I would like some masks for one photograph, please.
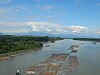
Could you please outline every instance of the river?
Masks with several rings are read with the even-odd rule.
[[[25,72],[28,67],[34,65],[38,64],[39,62],[43,61],[52,54],[55,53],[67,53],[71,51],[67,50],[67,47],[68,49],[71,45],[75,45],[76,44],[80,46],[77,53],[72,53],[71,55],[77,56],[78,57],[79,65],[76,69],[68,74],[69,75],[99,75],[100,73],[100,43],[93,44],[93,42],[83,41],[70,40],[66,39],[67,40],[61,40],[57,41],[54,43],[45,43],[43,48],[38,50],[31,50],[31,51],[15,55],[17,56],[8,60],[6,60],[0,61],[0,75],[15,75],[17,69],[19,69],[20,70],[22,75],[28,75]],[[50,45],[50,47],[45,47],[46,45]]]

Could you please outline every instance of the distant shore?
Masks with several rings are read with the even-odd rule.
[[[73,38],[73,40],[85,41],[89,41],[96,42],[100,42],[100,38]]]

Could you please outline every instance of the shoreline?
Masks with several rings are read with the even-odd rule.
[[[32,51],[38,50],[43,48],[42,46],[41,48],[29,49],[17,51],[8,53],[1,54],[0,57],[0,61],[4,60],[8,60],[14,57],[15,57],[19,54],[23,53],[23,54],[27,52]]]
[[[0,61],[12,59],[11,58],[18,56],[17,55],[22,53],[23,54],[27,52],[32,51],[38,50],[43,48],[45,44],[51,43],[51,41],[47,41],[49,42],[42,42],[43,46],[39,48],[29,49],[22,50],[13,52],[8,53],[0,54]],[[57,41],[57,40],[56,39],[56,41]]]

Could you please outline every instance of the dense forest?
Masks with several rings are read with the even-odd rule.
[[[100,38],[73,38],[73,40],[77,40],[84,41],[89,41],[100,42]]]
[[[43,46],[42,42],[46,42],[51,41],[59,40],[63,39],[59,37],[54,37],[42,36],[44,37],[36,36],[21,36],[7,35],[1,35],[0,38],[0,54],[8,53],[22,50],[33,49],[42,48]]]

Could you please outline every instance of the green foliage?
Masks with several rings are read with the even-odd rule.
[[[44,45],[40,42],[47,42],[48,40],[49,39],[45,37],[41,37],[27,36],[12,36],[6,35],[4,36],[0,36],[0,54],[8,53],[11,52],[23,50],[30,49],[40,48]]]
[[[34,49],[43,47],[43,44],[41,42],[53,41],[57,40],[61,40],[63,38],[58,37],[54,38],[56,37],[52,37],[44,36],[43,37],[37,36],[20,36],[6,35],[1,35],[0,38],[0,54],[2,54],[16,51],[25,50],[30,49]]]

